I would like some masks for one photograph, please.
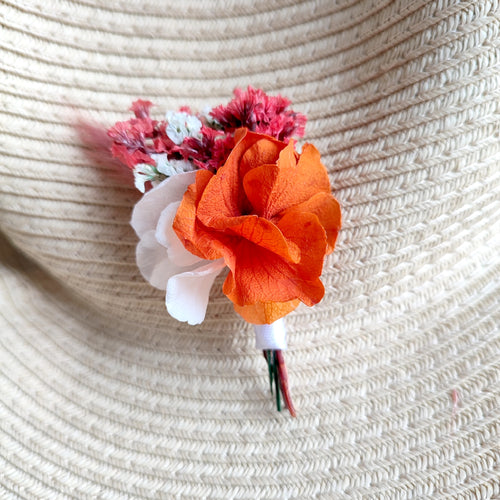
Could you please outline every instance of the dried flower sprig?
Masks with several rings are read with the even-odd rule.
[[[234,136],[236,130],[243,127],[249,130],[268,135],[286,143],[294,136],[302,138],[307,118],[302,114],[289,109],[290,101],[280,96],[268,96],[261,90],[249,86],[246,91],[239,89],[234,90],[234,99],[227,104],[195,114],[187,107],[183,107],[178,111],[167,111],[164,120],[155,120],[150,117],[150,110],[153,105],[150,101],[136,100],[130,108],[135,117],[126,121],[118,122],[107,131],[113,142],[111,150],[112,155],[134,170],[136,178],[136,187],[142,192],[156,185],[174,172],[204,169],[214,172],[223,165],[235,145]]]

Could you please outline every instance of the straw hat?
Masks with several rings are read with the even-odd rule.
[[[255,0],[249,2],[188,0],[181,2],[71,0],[1,2],[1,192],[2,259],[0,345],[0,498],[208,498],[231,499],[398,498],[492,498],[500,496],[500,272],[499,9],[497,1]],[[276,412],[268,391],[265,361],[253,345],[252,328],[237,316],[221,291],[222,277],[213,288],[206,321],[196,328],[177,322],[166,314],[162,294],[143,281],[135,262],[136,237],[128,222],[139,193],[122,178],[88,133],[127,117],[130,103],[138,97],[156,102],[158,113],[184,105],[196,108],[228,102],[234,88],[249,85],[292,98],[294,108],[309,116],[305,139],[316,144],[328,169],[335,195],[342,205],[344,224],[334,253],[327,258],[324,269],[325,299],[314,308],[300,307],[286,318],[289,336],[288,371],[298,417]]]

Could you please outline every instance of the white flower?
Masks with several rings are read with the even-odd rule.
[[[149,181],[154,187],[160,184],[165,178],[185,172],[189,172],[195,170],[195,166],[188,160],[169,160],[166,154],[150,154],[151,158],[155,161],[156,166],[144,163],[135,165],[134,170],[133,169],[135,186],[140,192],[145,193],[145,183]]]
[[[181,145],[185,137],[195,137],[199,135],[202,125],[201,121],[196,117],[183,112],[168,111],[166,114],[166,120],[168,123],[166,127],[167,136],[177,145]]]
[[[135,186],[140,192],[145,193],[145,183],[149,181],[153,183],[153,185],[157,182],[158,172],[154,166],[144,163],[135,165],[133,172],[134,174],[134,182]]]
[[[136,251],[137,264],[144,278],[155,287],[166,291],[166,306],[169,313],[180,321],[186,321],[192,325],[201,323],[205,317],[210,289],[216,277],[226,267],[223,259],[212,261],[199,258],[185,249],[172,227],[174,218],[187,187],[195,181],[196,171],[178,174],[168,178],[144,195],[134,208],[131,223],[140,239]]]
[[[208,105],[203,108],[201,115],[205,120],[208,125],[212,128],[216,128],[220,127],[220,123],[210,114],[213,108]]]
[[[155,160],[156,164],[156,168],[160,173],[166,175],[164,176],[169,177],[185,172],[189,172],[195,170],[195,166],[191,162],[187,160],[174,160],[176,159],[169,160],[166,154],[151,154],[150,156]]]

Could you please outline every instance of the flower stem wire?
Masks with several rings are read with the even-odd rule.
[[[277,351],[273,351],[273,360],[274,372],[275,384],[276,398],[276,402],[277,410],[281,412],[281,405],[280,394],[281,390],[280,378],[278,368],[278,363],[277,354],[276,356]]]
[[[281,411],[281,400],[281,396],[292,417],[296,417],[296,413],[292,402],[289,389],[287,372],[283,352],[280,350],[264,350],[263,353],[268,365],[269,381],[271,394],[273,394],[273,382],[275,386],[277,411]]]
[[[270,389],[271,395],[273,392],[273,383],[274,373],[272,361],[272,351],[270,350],[267,350],[263,351],[265,357],[268,365],[268,369],[269,379]]]

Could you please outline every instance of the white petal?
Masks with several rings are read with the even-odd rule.
[[[208,105],[203,108],[201,114],[207,123],[211,128],[216,128],[216,125],[219,125],[217,121],[214,117],[210,115],[210,111],[211,112],[213,108]]]
[[[182,173],[192,171],[196,169],[196,168],[190,161],[186,160],[177,160],[163,160],[157,164],[157,170],[161,173],[168,177]]]
[[[156,240],[167,249],[169,259],[177,266],[191,266],[205,260],[189,252],[180,241],[172,226],[176,213],[181,202],[179,201],[170,204],[164,209],[160,216],[156,230]]]
[[[168,110],[165,115],[165,120],[169,123],[182,124],[185,120],[187,113],[178,111],[170,110]]]
[[[189,272],[178,274],[169,279],[167,284],[166,305],[168,312],[175,318],[180,321],[186,321],[192,325],[199,324],[204,320],[211,287],[216,277],[222,270],[226,266],[222,258]]]
[[[184,123],[179,124],[172,122],[167,125],[166,129],[166,133],[169,138],[177,145],[182,144],[184,138],[188,136],[188,132],[186,127]]]
[[[167,161],[167,154],[165,153],[151,153],[149,156],[154,160],[156,164],[156,168],[158,169],[158,166]]]
[[[172,169],[168,169],[168,162],[167,155],[165,154],[158,154],[154,155],[150,155],[155,161],[157,170],[168,177],[172,176]]]
[[[137,189],[142,193],[146,192],[145,191],[145,183],[149,180],[148,176],[145,175],[141,172],[134,170],[134,184],[136,188]]]
[[[166,179],[160,184],[145,194],[135,206],[132,215],[131,224],[139,237],[148,231],[155,230],[161,213],[170,203],[181,200],[188,186],[195,182],[196,171],[179,174]]]
[[[143,235],[136,248],[136,260],[140,271],[144,278],[153,286],[162,290],[166,290],[168,280],[173,276],[186,270],[186,268],[177,266],[169,260],[166,248],[158,243],[156,239],[155,231],[151,230]]]
[[[195,116],[191,115],[187,115],[185,123],[186,123],[186,127],[190,136],[194,137],[200,132],[202,125],[201,121]]]

